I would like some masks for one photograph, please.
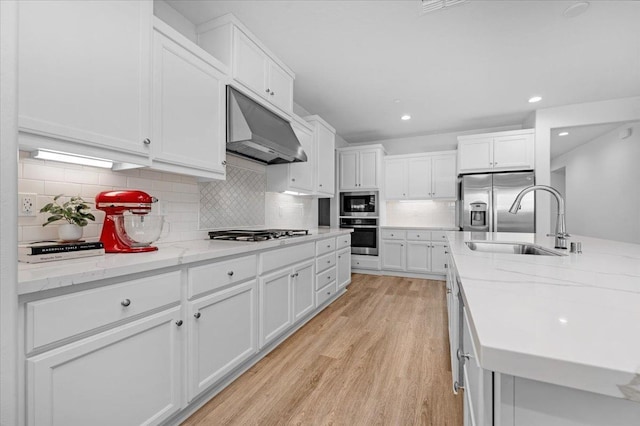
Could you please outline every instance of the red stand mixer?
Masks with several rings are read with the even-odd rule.
[[[149,244],[158,239],[162,230],[163,216],[146,216],[151,212],[152,204],[159,200],[142,191],[136,190],[115,190],[100,192],[95,199],[97,209],[105,212],[106,214],[100,239],[107,253],[129,253],[148,252],[158,250],[155,246]]]

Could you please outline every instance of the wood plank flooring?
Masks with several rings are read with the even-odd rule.
[[[454,395],[452,391],[448,342],[445,291],[444,282],[406,278],[354,274],[347,293],[327,308],[183,423],[183,426],[242,425],[462,425],[462,394]]]

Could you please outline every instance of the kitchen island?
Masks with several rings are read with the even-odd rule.
[[[473,251],[464,243],[470,241],[513,242],[530,243],[553,250],[553,238],[537,236],[533,234],[448,232],[451,266],[448,287],[453,292],[459,287],[461,314],[458,321],[454,312],[449,315],[459,328],[452,333],[462,349],[459,356],[452,356],[452,363],[461,358],[465,368],[458,380],[473,397],[469,400],[469,410],[481,424],[493,416],[494,424],[574,424],[613,425],[640,424],[640,314],[640,245],[576,236],[570,240],[582,242],[582,254],[559,250],[561,256],[511,254]],[[474,365],[480,369],[472,371]]]

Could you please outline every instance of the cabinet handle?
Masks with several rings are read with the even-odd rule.
[[[228,276],[232,277],[234,275],[234,271],[228,271],[227,274]]]
[[[448,288],[447,288],[446,292],[447,294],[451,294],[452,292],[452,290]]]
[[[122,306],[127,307],[131,304],[131,303],[130,299],[124,299],[121,303]]]
[[[471,356],[467,353],[463,353],[461,349],[459,348],[458,347],[456,354],[457,359],[460,360],[463,358],[468,360]]]
[[[224,166],[226,166],[227,163],[226,160],[224,160],[220,163]]]
[[[464,386],[461,385],[456,381],[453,386],[456,393],[460,390],[464,390]]]
[[[145,145],[149,145],[151,144],[151,140],[149,138],[145,138],[143,141],[143,142]]]
[[[448,267],[448,265],[446,264],[444,264],[444,268],[447,269]]]
[[[198,312],[194,314],[194,316],[197,320],[198,319],[201,317],[201,313],[199,312]]]
[[[448,251],[444,251],[445,254],[449,254],[449,252]]]
[[[182,320],[177,320],[175,324],[179,327],[182,326],[183,322]]]
[[[293,273],[291,274],[290,275],[291,278],[295,278],[296,274]]]
[[[271,96],[275,95],[275,92],[271,91],[270,94]]]

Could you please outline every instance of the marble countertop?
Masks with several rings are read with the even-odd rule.
[[[225,241],[207,239],[157,244],[159,250],[154,252],[123,254],[107,254],[100,256],[34,264],[18,263],[18,294],[22,295],[62,287],[153,270],[161,268],[171,267],[189,263],[257,252],[351,233],[353,229],[327,228],[309,230],[310,235],[292,238],[257,242]]]
[[[640,245],[578,236],[573,236],[570,241],[582,242],[582,254],[567,253],[563,256],[539,256],[474,252],[466,246],[465,241],[478,240],[529,242],[553,249],[553,238],[538,237],[533,234],[448,232],[447,236],[462,286],[462,295],[469,315],[480,364],[485,369],[640,402],[640,283]]]
[[[452,231],[460,229],[456,227],[455,226],[443,227],[435,227],[431,226],[427,227],[415,226],[400,226],[384,225],[379,227],[382,229],[405,229],[428,230],[435,230]]]

